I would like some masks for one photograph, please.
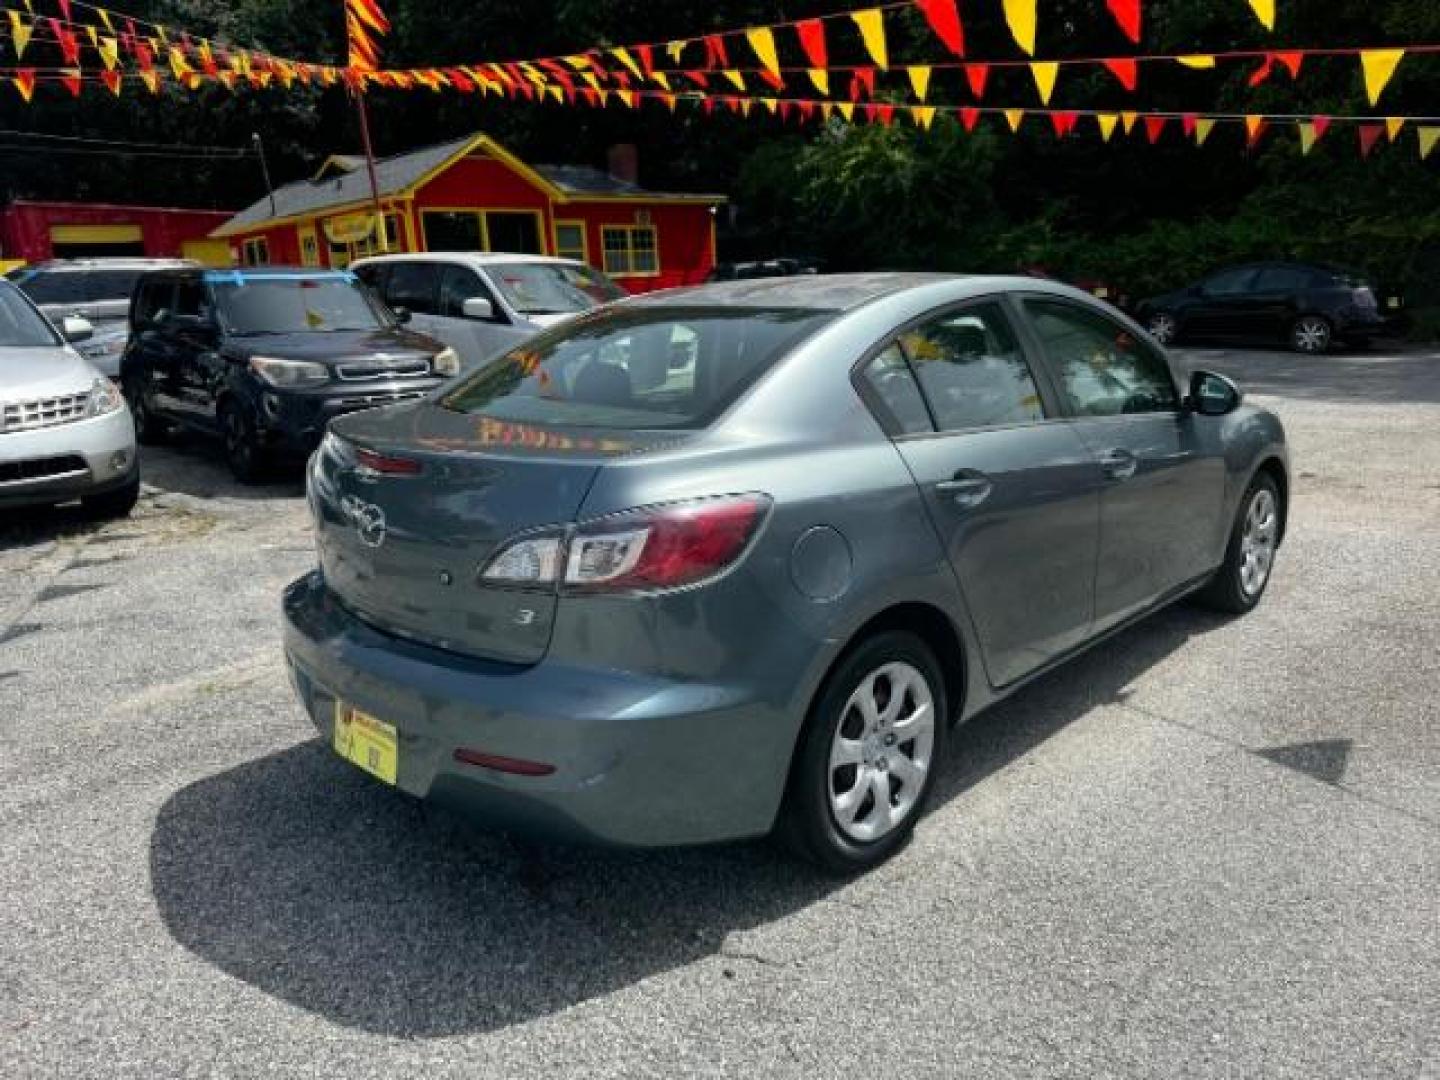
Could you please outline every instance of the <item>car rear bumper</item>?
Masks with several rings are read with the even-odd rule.
[[[449,805],[489,825],[552,837],[643,847],[696,844],[764,835],[773,826],[796,728],[734,686],[671,681],[658,677],[545,662],[529,667],[467,658],[387,636],[353,616],[327,590],[319,572],[291,584],[283,599],[285,650],[295,688],[321,735],[332,736],[337,698],[398,729],[398,789],[414,796]],[[522,776],[459,763],[454,753],[461,748],[554,767],[550,776]]]
[[[0,433],[0,506],[11,507],[62,502],[122,487],[134,480],[138,469],[133,423],[128,409],[122,408],[104,416],[34,430]]]
[[[1355,340],[1365,340],[1382,335],[1389,329],[1388,321],[1377,312],[1360,312],[1338,315],[1335,321],[1335,332],[1339,337]]]

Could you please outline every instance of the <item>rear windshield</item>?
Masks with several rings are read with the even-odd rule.
[[[0,347],[52,347],[59,344],[57,337],[46,322],[14,287],[0,283]]]
[[[599,312],[538,336],[474,374],[442,398],[441,405],[455,411],[513,422],[611,429],[689,429],[705,427],[793,347],[833,318],[830,312],[789,309],[620,309]]]
[[[210,279],[220,319],[227,332],[235,336],[368,330],[389,327],[392,322],[351,275],[297,275],[283,277],[249,276],[237,273],[218,275]]]
[[[36,304],[73,304],[106,301],[128,301],[141,274],[141,269],[117,269],[56,270],[54,271],[39,270],[21,271],[12,278]]]
[[[583,311],[625,296],[625,291],[600,273],[588,267],[563,264],[521,263],[506,263],[488,267],[488,274],[515,310],[527,315],[564,314]]]

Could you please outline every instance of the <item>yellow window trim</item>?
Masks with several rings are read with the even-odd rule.
[[[586,222],[581,219],[555,219],[553,222],[552,251],[555,256],[564,257],[559,238],[559,232],[562,227],[578,228],[580,232],[581,250],[580,261],[590,264],[588,227]]]
[[[647,226],[601,224],[601,264],[599,268],[609,276],[617,278],[651,278],[661,276],[662,269],[657,227],[652,224]],[[655,269],[651,271],[614,271],[609,268],[606,257],[608,252],[605,242],[606,234],[612,232],[624,232],[627,237],[627,252],[630,264],[633,268],[635,255],[634,234],[643,232],[651,234],[654,241],[653,250],[655,261]]]
[[[541,255],[552,254],[553,250],[547,250],[547,231],[545,227],[545,213],[539,209],[520,207],[488,206],[479,207],[433,206],[417,207],[420,233],[424,241],[424,251],[430,251],[428,236],[424,228],[424,216],[431,213],[475,215],[479,217],[481,251],[491,252],[487,214],[498,213],[510,215],[526,214],[536,218],[536,237],[542,249]]]

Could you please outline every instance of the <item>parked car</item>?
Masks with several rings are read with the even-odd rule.
[[[820,260],[807,256],[799,256],[732,262],[717,263],[707,276],[706,282],[716,282],[738,280],[749,280],[776,277],[819,274],[823,268]]]
[[[10,277],[54,322],[70,316],[90,321],[94,330],[91,338],[77,348],[104,373],[112,378],[118,376],[120,359],[129,336],[128,313],[134,288],[141,275],[152,270],[200,265],[187,260],[128,258],[96,258],[48,261],[24,267]]]
[[[276,454],[308,454],[317,446],[330,419],[351,412],[418,398],[459,371],[455,351],[426,336],[407,330],[350,272],[283,268],[233,270],[175,269],[145,275],[138,286],[131,314],[131,339],[121,364],[121,382],[142,444],[160,442],[177,426],[223,437],[228,463],[237,478],[248,483],[260,477]]]
[[[1375,291],[1364,277],[1348,271],[1300,263],[1270,262],[1225,269],[1188,288],[1142,301],[1135,313],[1156,340],[1166,345],[1183,340],[1228,340],[1266,344],[1285,343],[1298,352],[1316,354],[1326,352],[1338,341],[1362,345],[1384,331],[1387,323],[1377,304]]]
[[[455,349],[468,371],[539,332],[595,307],[625,297],[628,293],[599,271],[579,261],[551,257],[494,253],[436,253],[372,257],[355,262],[351,268],[394,310],[408,311],[414,327]]]
[[[0,280],[0,510],[56,504],[79,499],[86,510],[98,517],[124,516],[133,509],[141,488],[132,419],[116,386],[71,346],[86,340],[92,329],[86,320],[71,317],[62,321],[63,337],[19,289]]]
[[[930,793],[949,729],[1110,632],[1192,592],[1224,611],[1247,612],[1261,600],[1284,532],[1289,472],[1283,428],[1271,413],[1246,405],[1230,380],[1202,370],[1183,381],[1139,326],[1074,288],[1021,278],[896,275],[783,278],[673,290],[621,302],[553,329],[423,401],[337,420],[311,463],[307,482],[321,565],[286,590],[284,646],[298,692],[315,723],[345,758],[401,791],[455,805],[497,825],[641,846],[688,844],[782,832],[802,854],[839,871],[874,865],[905,841]]]

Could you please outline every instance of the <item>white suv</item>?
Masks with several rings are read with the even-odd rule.
[[[600,305],[625,297],[628,293],[596,269],[578,261],[535,255],[488,253],[433,253],[373,257],[356,261],[350,268],[397,313],[408,313],[413,329],[446,343],[460,355],[463,370],[471,370],[539,332]]]
[[[0,280],[0,510],[80,500],[88,512],[100,517],[125,516],[136,505],[140,481],[133,421],[117,386],[71,347],[71,343],[89,339],[93,329],[85,319],[65,318],[63,337],[15,286]]]

